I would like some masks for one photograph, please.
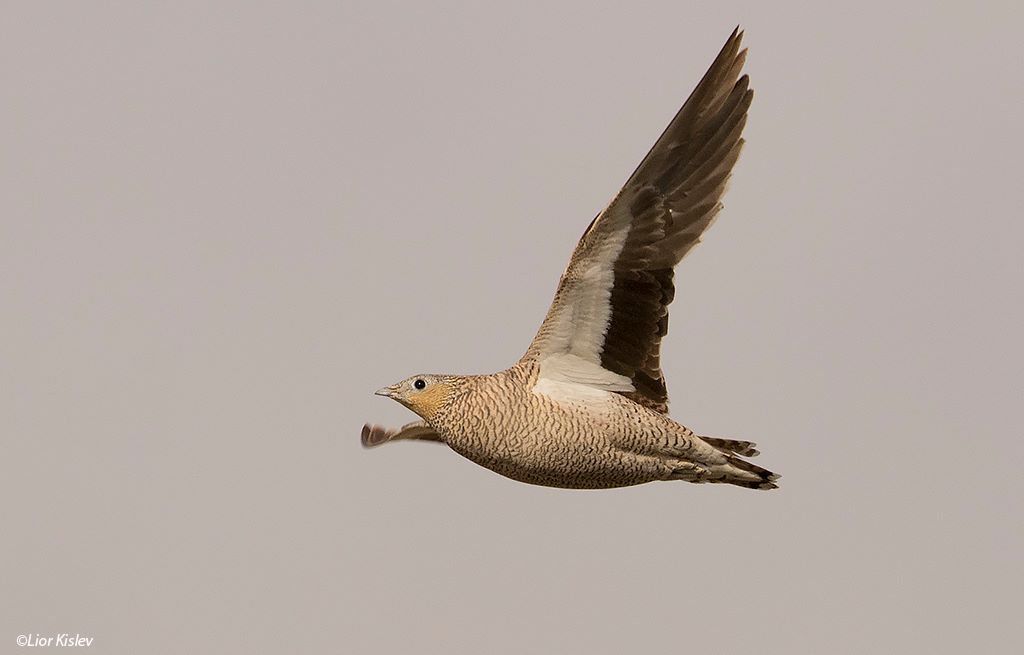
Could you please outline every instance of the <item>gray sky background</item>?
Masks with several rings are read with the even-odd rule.
[[[854,653],[1019,652],[1024,444],[1022,440],[1021,110],[1020,3],[858,3],[845,10],[818,3],[477,3],[5,2],[0,23],[4,99],[0,106],[0,522],[0,652],[17,652],[18,634],[78,632],[96,639],[90,652],[598,653],[665,652]],[[508,481],[436,445],[411,443],[363,452],[358,436],[363,421],[399,425],[413,415],[371,391],[415,372],[490,372],[517,360],[539,325],[575,241],[652,144],[738,22],[746,29],[754,97],[745,148],[719,221],[677,272],[679,286],[663,358],[676,418],[699,432],[757,440],[762,464],[784,475],[777,493],[670,482],[596,493],[544,489]]]

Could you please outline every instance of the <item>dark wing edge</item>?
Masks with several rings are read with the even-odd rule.
[[[660,343],[668,329],[668,306],[674,297],[673,268],[696,245],[721,208],[720,200],[743,144],[741,136],[752,97],[747,75],[739,76],[747,53],[739,48],[743,34],[737,27],[692,93],[608,207],[595,218],[582,237],[561,280],[552,307],[524,358],[542,360],[553,353],[549,345],[565,348],[565,336],[551,334],[564,328],[566,312],[576,321],[578,313],[591,320],[605,319],[604,338],[593,354],[603,369],[630,379],[634,390],[618,392],[649,408],[664,413],[668,408],[667,388],[660,366]],[[602,288],[583,280],[594,267],[604,265],[611,269]],[[608,313],[596,319],[592,318],[595,292],[607,296]],[[586,344],[572,346],[574,352],[586,352]],[[573,305],[587,308],[581,314]]]

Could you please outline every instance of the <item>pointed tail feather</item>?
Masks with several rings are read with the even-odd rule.
[[[735,456],[729,455],[728,460],[730,466],[737,470],[721,479],[716,481],[753,489],[769,490],[778,488],[776,482],[780,477],[780,475],[741,459]]]

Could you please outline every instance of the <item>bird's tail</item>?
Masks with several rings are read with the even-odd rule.
[[[775,473],[746,461],[735,455],[727,455],[729,469],[724,477],[712,481],[726,483],[752,489],[768,490],[778,488],[776,482],[780,476]]]
[[[728,462],[726,466],[726,475],[714,482],[727,483],[754,489],[772,489],[777,488],[775,482],[780,476],[772,472],[741,459],[741,457],[753,457],[759,454],[755,442],[714,437],[700,436],[702,440],[727,456]]]

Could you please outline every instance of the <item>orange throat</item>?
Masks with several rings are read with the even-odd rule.
[[[445,383],[436,383],[423,391],[418,393],[406,403],[407,407],[428,421],[435,417],[445,404],[452,390],[450,385]]]

